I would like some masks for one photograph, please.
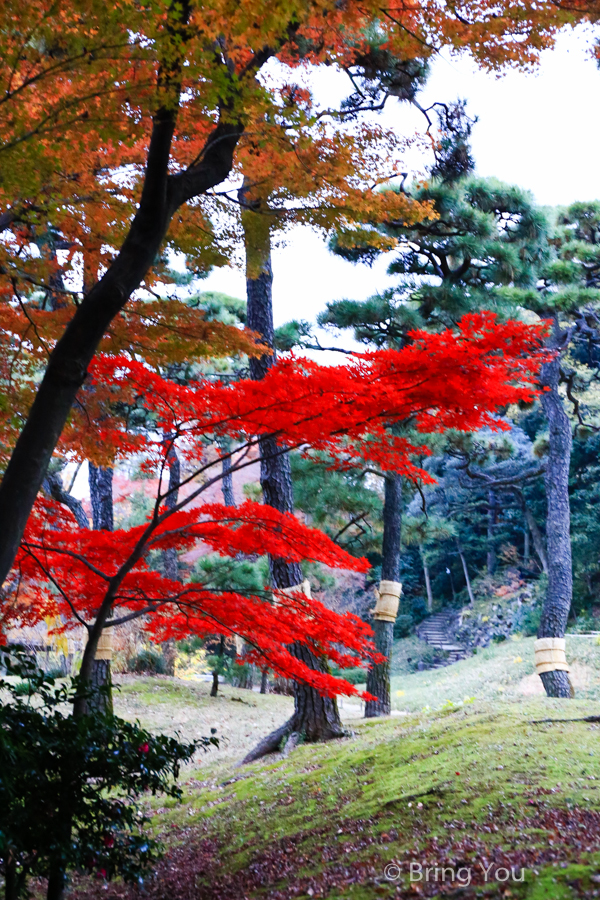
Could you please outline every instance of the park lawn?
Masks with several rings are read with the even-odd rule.
[[[444,668],[409,673],[402,671],[404,658],[411,653],[414,639],[396,642],[393,670],[399,673],[392,676],[392,708],[398,710],[417,711],[427,707],[438,709],[449,703],[460,703],[471,698],[492,701],[507,699],[519,700],[525,697],[544,696],[541,681],[535,672],[533,647],[535,638],[515,638],[481,649],[476,654]],[[600,642],[596,636],[566,634],[566,650],[571,669],[571,674],[578,698],[600,701]]]
[[[425,689],[422,675],[431,680],[428,708],[381,720],[348,720],[349,737],[332,743],[300,746],[286,758],[279,756],[243,768],[235,767],[234,734],[246,746],[248,725],[264,714],[257,738],[286,710],[287,699],[230,689],[224,694],[214,726],[233,710],[238,723],[225,750],[205,755],[196,770],[184,772],[184,798],[180,806],[154,797],[147,803],[153,833],[163,837],[168,853],[142,891],[120,884],[102,886],[102,897],[160,900],[239,900],[253,898],[329,897],[369,900],[381,897],[511,897],[535,900],[600,896],[600,722],[566,721],[600,713],[595,699],[553,700],[525,694],[451,703],[434,679],[451,686],[455,667],[401,677]],[[196,707],[206,717],[208,685],[174,685],[166,679],[139,679],[125,684],[117,705],[144,703],[147,726],[168,710],[185,709],[197,728]],[[76,883],[73,898],[100,896],[100,883]],[[429,881],[410,881],[410,864],[430,867]],[[505,649],[492,648],[486,672],[495,671]],[[473,694],[487,690],[480,677],[472,676]],[[465,667],[483,662],[477,657],[457,665]],[[496,867],[500,876],[510,873],[508,882],[495,881]],[[512,880],[511,866],[517,878],[525,868],[523,883]],[[592,664],[596,651],[588,648],[587,664]],[[466,870],[470,870],[471,884],[463,887]],[[253,706],[230,700],[239,695]],[[488,883],[483,870],[491,865]]]

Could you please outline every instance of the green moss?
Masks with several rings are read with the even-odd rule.
[[[353,720],[351,737],[322,745],[300,745],[285,759],[275,757],[238,769],[231,757],[220,762],[221,752],[208,756],[199,771],[186,773],[183,803],[173,808],[158,797],[150,803],[159,812],[152,820],[152,830],[173,847],[185,847],[193,834],[215,846],[214,874],[198,873],[199,884],[214,877],[240,879],[257,870],[270,873],[263,887],[247,887],[247,897],[258,898],[293,885],[299,896],[319,896],[320,884],[329,884],[325,896],[366,900],[395,895],[397,884],[385,881],[384,868],[394,859],[406,864],[413,852],[435,859],[443,854],[464,852],[472,863],[495,852],[530,854],[525,883],[510,884],[511,896],[525,900],[593,896],[600,859],[600,823],[590,853],[583,852],[581,835],[575,841],[552,816],[600,814],[599,726],[593,722],[557,720],[597,715],[597,703],[591,699],[555,700],[524,695],[518,687],[532,670],[532,641],[522,640],[499,645],[447,669],[402,676],[408,702],[403,712],[384,720]],[[167,697],[173,711],[231,709],[246,734],[257,720],[256,738],[269,729],[260,717],[283,699],[244,693],[249,705],[229,702],[238,692],[228,691],[215,706],[206,695],[206,686],[171,683],[165,679],[138,679],[125,685],[122,697],[159,721]],[[600,663],[600,647],[590,638],[571,638],[570,656],[582,670]],[[470,896],[503,897],[501,884],[473,884]],[[327,881],[335,872],[353,872],[343,890]],[[556,850],[555,865],[547,852]],[[493,687],[504,683],[504,693]]]
[[[523,704],[503,703],[500,709],[486,702],[439,713],[430,712],[358,724],[352,738],[322,745],[298,747],[288,759],[219,772],[221,780],[233,782],[187,789],[182,809],[168,814],[169,823],[198,824],[224,848],[220,864],[232,873],[243,871],[276,842],[291,838],[304,859],[296,874],[297,879],[319,878],[329,864],[323,857],[323,847],[333,847],[334,856],[344,844],[343,857],[349,864],[368,859],[383,871],[390,859],[403,858],[407,850],[436,836],[439,841],[454,841],[475,833],[490,846],[507,839],[511,817],[531,813],[531,802],[547,807],[600,809],[600,778],[595,779],[598,726],[583,722],[533,724],[548,716],[556,719],[589,715],[594,709],[587,701],[529,701]],[[524,885],[511,886],[514,895],[530,898],[573,896],[568,877],[588,877],[592,869],[570,865],[566,870],[544,867]],[[530,846],[546,846],[547,830],[532,823],[527,836]],[[346,897],[379,897],[386,885],[380,882],[379,891],[359,885]],[[496,891],[498,885],[486,885],[483,896]]]

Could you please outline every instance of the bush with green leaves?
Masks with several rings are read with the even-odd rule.
[[[156,675],[165,674],[166,669],[164,657],[158,648],[152,647],[143,648],[134,656],[127,661],[127,670],[132,673],[137,674]]]
[[[136,801],[147,791],[179,798],[182,792],[176,783],[181,763],[191,760],[196,750],[219,745],[215,737],[204,737],[189,745],[170,737],[152,735],[135,723],[127,722],[113,715],[69,716],[68,708],[82,687],[76,678],[57,685],[56,680],[39,669],[24,647],[0,647],[0,669],[23,680],[16,684],[12,679],[0,678],[0,690],[4,702],[0,707],[0,869],[4,876],[6,900],[15,900],[26,893],[27,879],[32,876],[48,877],[48,898],[61,897],[67,870],[94,872],[107,880],[118,875],[129,881],[140,881],[146,868],[160,855],[160,844],[143,833],[144,818]],[[28,684],[26,696],[19,685]]]

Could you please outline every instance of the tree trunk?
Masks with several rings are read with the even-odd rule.
[[[222,474],[221,485],[223,497],[223,501],[226,506],[236,506],[233,488],[233,480],[231,472],[231,457],[227,457],[222,460]],[[220,441],[220,447],[223,452],[227,453],[231,452],[231,441],[225,438]]]
[[[65,893],[66,879],[64,870],[60,868],[56,867],[51,870],[48,880],[47,891],[47,900],[63,900]]]
[[[390,473],[385,476],[385,490],[383,514],[382,568],[381,573],[382,581],[398,582],[400,577],[400,561],[402,506],[402,476]],[[390,678],[394,623],[375,619],[373,626],[376,650],[387,658],[385,662],[373,665],[369,670],[367,677],[367,691],[378,699],[365,702],[365,717],[371,717],[391,714]]]
[[[88,712],[94,713],[113,714],[112,682],[111,671],[111,661],[107,659],[94,659],[91,677],[89,685],[90,691],[90,697],[87,704]]]
[[[81,501],[65,490],[60,473],[47,476],[44,480],[43,486],[50,496],[57,501],[67,506],[73,514],[77,522],[81,528],[89,528],[89,521],[85,512]]]
[[[260,694],[267,694],[268,680],[268,669],[262,669],[261,677]]]
[[[271,349],[274,345],[270,222],[270,214],[265,203],[248,201],[246,183],[240,192],[246,254],[247,326],[258,334]],[[297,683],[295,689],[295,710],[291,719],[261,742],[243,761],[248,762],[280,749],[283,739],[293,733],[301,734],[308,741],[318,741],[343,736],[343,730],[335,698],[321,697],[315,689],[305,684]],[[264,502],[283,512],[293,512],[293,492],[289,458],[286,453],[281,453],[274,439],[266,438],[260,441],[261,461],[261,484]],[[273,586],[280,589],[300,585],[303,579],[301,565],[270,557],[271,578]],[[326,672],[327,664],[315,656],[300,642],[295,642],[290,649],[293,654],[311,668]],[[273,356],[264,354],[261,358],[250,358],[250,375],[255,380],[262,379],[274,362]]]
[[[487,575],[494,576],[496,569],[495,531],[497,515],[497,498],[494,490],[490,489],[488,493],[487,541]]]
[[[528,567],[530,560],[530,531],[529,526],[526,519],[525,519],[523,531],[523,558],[524,566]]]
[[[568,483],[572,441],[571,426],[558,390],[560,360],[556,358],[542,366],[540,382],[551,389],[541,394],[541,402],[548,422],[549,434],[549,446],[547,466],[545,476],[548,509],[546,526],[548,563],[548,588],[543,607],[538,637],[564,637],[572,599],[572,566],[570,532],[570,509]],[[569,697],[574,694],[568,672],[556,670],[540,674],[548,697]],[[553,343],[557,348],[559,340],[555,323]]]
[[[90,462],[89,467],[89,483],[92,512],[92,526],[94,530],[100,530],[113,531],[114,527],[113,502],[113,468],[98,468]]]
[[[218,693],[218,674],[217,670],[213,670],[212,677],[212,685],[210,693],[210,697],[217,697]]]
[[[146,169],[139,207],[118,255],[101,278],[84,297],[51,354],[34,401],[5,471],[0,486],[0,586],[4,583],[12,566],[31,510],[46,473],[51,458],[76,396],[86,377],[88,367],[107,328],[124,307],[132,293],[137,290],[158,255],[172,217],[178,208],[189,200],[204,193],[224,180],[231,170],[234,150],[244,130],[240,122],[219,122],[208,137],[198,164],[170,175],[171,146],[178,106],[176,102],[155,112],[149,145]]]
[[[113,500],[113,468],[98,468],[90,462],[88,475],[93,524],[94,530],[101,530],[112,531],[114,527]],[[90,697],[87,702],[88,712],[112,713],[113,709],[111,664],[110,659],[98,659],[93,660],[90,682]]]
[[[421,544],[419,548],[423,569],[424,574],[427,598],[427,608],[429,613],[433,613],[433,598],[429,568],[427,564],[423,547]]]
[[[457,548],[462,565],[467,589],[470,603],[472,604],[475,602],[470,579],[467,565],[465,557],[461,547],[457,541]]]
[[[177,506],[181,474],[180,460],[173,445],[168,449],[167,460],[169,471],[168,491],[165,503],[168,509],[173,509]],[[166,578],[175,582],[179,579],[177,550],[173,547],[162,551],[163,570]],[[176,643],[174,638],[169,638],[162,644],[162,653],[164,662],[165,674],[171,677],[175,676]]]

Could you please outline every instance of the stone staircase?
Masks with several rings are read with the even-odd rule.
[[[464,647],[456,642],[454,638],[454,632],[459,620],[459,612],[452,610],[444,610],[425,619],[416,629],[417,636],[437,649],[444,651],[448,654],[444,664],[454,663],[466,657],[466,651]]]

